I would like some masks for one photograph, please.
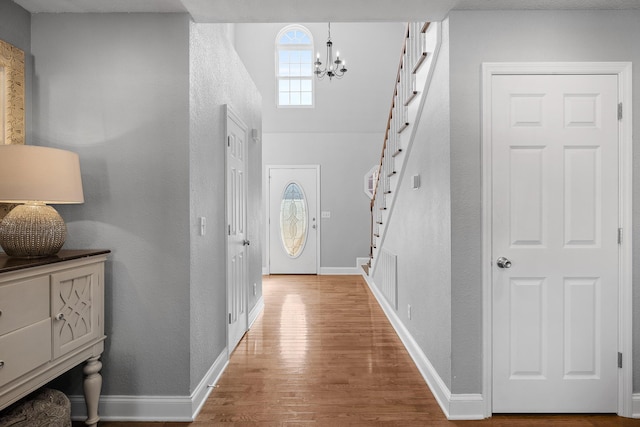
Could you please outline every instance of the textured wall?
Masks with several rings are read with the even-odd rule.
[[[66,248],[107,248],[112,250],[106,269],[106,341],[103,393],[109,395],[189,395],[189,237],[193,230],[189,229],[189,104],[188,19],[187,15],[125,14],[37,14],[32,17],[32,47],[36,63],[34,85],[34,140],[37,144],[72,150],[80,155],[85,198],[84,205],[59,206],[69,228]]]
[[[487,12],[455,11],[450,14],[451,90],[451,180],[452,202],[452,283],[452,372],[453,376],[452,393],[481,393],[482,378],[481,198],[481,110],[481,89],[480,68],[482,62],[543,61],[640,61],[640,52],[636,41],[640,39],[640,11],[495,11]],[[640,173],[634,177],[635,198],[634,209],[634,246],[640,242]],[[640,86],[634,85],[634,124],[640,119]],[[640,328],[635,327],[634,361],[640,364]],[[640,166],[637,130],[636,128],[634,170]],[[640,251],[634,253],[634,275],[640,274]],[[635,368],[634,390],[640,390],[640,369]],[[640,79],[640,67],[634,67],[634,81]],[[636,291],[635,306],[640,306],[640,297]],[[638,316],[634,315],[634,324],[638,326]]]
[[[191,240],[191,392],[195,388],[219,355],[226,347],[226,330],[227,324],[225,258],[226,251],[225,196],[226,123],[224,105],[229,104],[250,129],[261,129],[261,98],[237,55],[229,38],[233,34],[232,26],[221,24],[190,24],[190,66],[191,70],[190,105],[191,127],[190,144],[191,233],[196,236]],[[250,289],[256,282],[257,296],[249,291],[249,310],[262,295],[261,269],[261,242],[264,225],[261,202],[261,157],[262,145],[253,141],[249,134],[248,143],[248,199],[247,238],[252,242],[248,249],[248,281]],[[205,236],[198,236],[200,216],[207,217],[208,231]]]
[[[448,21],[442,24],[442,42],[432,81],[412,147],[409,152],[403,180],[396,192],[396,204],[389,219],[387,233],[383,248],[397,255],[398,301],[397,314],[447,386],[451,388],[451,233],[449,139],[450,120],[449,109],[449,68]],[[420,174],[420,189],[412,189],[412,175]],[[412,306],[412,318],[408,319],[408,304]],[[381,278],[376,274],[374,281],[381,284]]]

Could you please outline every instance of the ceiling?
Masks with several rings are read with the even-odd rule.
[[[142,12],[171,13],[189,13],[196,22],[219,22],[241,23],[264,22],[380,22],[409,21],[435,21],[443,19],[450,10],[541,9],[561,10],[568,9],[640,9],[640,0],[321,0],[169,0],[13,0],[31,13],[108,13],[119,12],[123,13]]]

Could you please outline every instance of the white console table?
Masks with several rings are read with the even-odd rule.
[[[104,266],[109,250],[64,250],[55,256],[37,259],[19,259],[0,254],[0,406],[1,410],[84,361],[84,391],[87,408],[87,426],[95,426],[99,422],[98,403],[102,382],[100,372],[102,365],[99,359],[104,347]]]

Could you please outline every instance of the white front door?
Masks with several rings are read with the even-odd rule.
[[[247,330],[247,272],[246,247],[249,243],[247,239],[246,226],[247,187],[246,160],[247,149],[246,142],[247,127],[237,115],[227,107],[227,116],[226,120],[227,134],[226,178],[227,210],[227,263],[228,349],[231,354]]]
[[[493,412],[616,412],[618,399],[617,347],[618,339],[618,209],[618,77],[614,75],[493,75],[491,100],[493,303],[492,331]],[[505,258],[500,266],[499,257]]]
[[[317,274],[318,236],[318,178],[319,169],[315,166],[301,167],[272,167],[268,169],[269,179],[269,274]]]

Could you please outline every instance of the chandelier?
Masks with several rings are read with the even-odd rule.
[[[321,69],[322,63],[320,60],[320,54],[318,51],[315,63],[315,73],[318,79],[322,79],[327,75],[331,81],[332,78],[342,78],[347,71],[345,65],[345,61],[340,59],[339,52],[336,52],[335,60],[333,60],[333,55],[332,48],[333,44],[331,40],[331,26],[329,21],[328,28],[328,39],[326,43],[326,66]]]

